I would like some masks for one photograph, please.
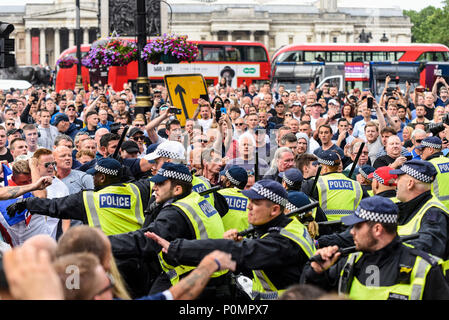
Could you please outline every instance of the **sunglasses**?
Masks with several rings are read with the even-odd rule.
[[[142,140],[143,141],[144,140],[144,136],[135,136],[131,138],[136,141],[138,140]]]
[[[135,127],[143,127],[146,125],[144,124],[134,124]]]
[[[291,117],[293,115],[291,114],[285,114],[285,116],[287,116]]]
[[[416,141],[415,139],[416,143],[422,143],[423,139],[416,139]]]
[[[47,168],[50,166],[56,167],[54,166],[56,166],[56,162],[46,162],[45,164],[44,162],[44,167]]]
[[[242,126],[245,124],[243,123],[235,123],[235,126]]]

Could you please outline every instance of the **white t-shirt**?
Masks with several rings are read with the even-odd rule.
[[[197,120],[198,124],[202,126],[203,130],[204,133],[208,132],[207,131],[211,126],[213,122],[213,118],[211,118],[207,120],[203,119],[199,119]]]

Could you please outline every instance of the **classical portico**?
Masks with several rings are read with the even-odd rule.
[[[24,18],[25,44],[25,50],[26,54],[25,61],[25,65],[38,64],[47,64],[53,67],[61,52],[68,48],[76,45],[76,22],[75,1],[61,0],[56,0],[54,4],[27,4]],[[97,39],[98,26],[97,11],[95,4],[90,1],[81,1],[80,9],[81,13],[80,27],[81,31],[81,43],[86,44],[91,43]]]

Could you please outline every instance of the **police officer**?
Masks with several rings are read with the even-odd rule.
[[[63,219],[70,219],[79,220],[92,227],[98,227],[107,235],[115,234],[137,230],[143,226],[144,218],[143,213],[150,197],[149,181],[145,179],[129,183],[121,183],[123,169],[121,163],[111,158],[100,158],[94,168],[88,169],[88,173],[93,175],[95,190],[84,190],[65,197],[52,199],[34,198],[28,198],[20,200],[7,208],[8,214],[12,216],[26,209],[32,214],[38,214]]]
[[[163,164],[167,162],[178,163],[185,163],[185,151],[184,147],[180,142],[176,141],[166,140],[158,145],[154,152],[150,153],[143,158],[147,159],[149,161],[154,161],[156,165],[155,166],[154,170],[157,171],[161,168]],[[206,190],[211,188],[211,184],[205,177],[199,176],[194,175],[192,182],[193,187],[192,190],[199,193]],[[213,207],[215,204],[214,198],[214,194],[209,194],[204,196],[211,204]]]
[[[248,179],[248,175],[245,169],[235,165],[232,166],[221,175],[221,185],[225,188],[218,191],[219,194],[223,195],[226,200],[229,207],[229,210],[222,218],[224,229],[226,231],[230,229],[236,229],[239,231],[243,231],[249,227],[248,218],[248,205],[249,199],[240,192],[246,187]]]
[[[311,203],[310,199],[307,195],[302,192],[298,191],[289,191],[288,194],[288,202],[285,209],[285,213],[287,214]],[[319,235],[319,231],[318,224],[315,222],[316,208],[314,208],[308,212],[305,212],[300,215],[296,216],[299,221],[306,226],[310,236],[314,239]]]
[[[147,227],[132,232],[111,236],[110,239],[113,253],[116,259],[125,263],[129,259],[135,259],[135,267],[129,265],[124,276],[132,279],[134,285],[133,290],[133,296],[137,296],[146,290],[152,292],[159,292],[167,289],[178,282],[180,278],[184,276],[194,268],[189,265],[175,266],[171,263],[167,263],[164,257],[160,253],[160,247],[153,241],[144,236],[144,232],[151,231],[160,234],[169,239],[181,238],[186,239],[193,239],[222,238],[224,231],[221,216],[225,214],[228,208],[224,200],[226,210],[218,211],[203,197],[192,191],[192,175],[186,165],[167,162],[162,165],[157,174],[150,179],[154,184],[155,201],[158,206],[152,211],[153,220]],[[221,271],[214,274],[203,295],[221,298],[230,296],[229,277],[227,271]],[[150,278],[143,272],[147,269],[151,271],[151,276],[158,274],[157,278]],[[145,281],[139,286],[139,277]],[[156,269],[154,262],[158,264]],[[147,266],[141,269],[141,265]]]
[[[286,192],[295,191],[301,191],[301,188],[303,180],[304,180],[301,171],[296,168],[290,168],[283,172],[281,172],[277,175],[281,178],[281,183],[283,187],[288,191]]]
[[[323,261],[309,263],[305,266],[301,281],[319,286],[327,290],[338,290],[339,294],[347,294],[351,299],[364,300],[418,300],[449,299],[449,287],[444,278],[441,265],[442,260],[417,249],[404,245],[398,236],[397,230],[398,214],[398,208],[390,199],[378,196],[374,196],[362,200],[354,214],[342,218],[343,223],[352,227],[351,232],[358,252],[352,253],[347,257],[341,257],[337,246],[323,248],[316,251]]]
[[[371,166],[367,165],[364,165],[358,169],[358,175],[356,176],[356,180],[360,183],[363,191],[363,198],[366,198],[371,196],[374,195],[372,188],[372,178],[369,178],[369,175],[375,171],[375,168]]]
[[[341,161],[335,152],[328,150],[317,153],[318,162],[322,167],[321,174],[318,179],[315,190],[312,190],[314,179],[308,180],[303,184],[302,191],[319,202],[320,206],[326,215],[329,221],[338,221],[341,217],[352,213],[357,207],[361,200],[363,195],[363,191],[359,182],[353,180],[338,172]]]
[[[397,197],[402,203],[398,203],[399,211],[399,224],[398,231],[399,235],[408,235],[418,233],[420,238],[407,242],[416,248],[447,260],[449,253],[448,237],[449,219],[449,211],[431,192],[431,186],[437,174],[435,167],[429,162],[421,160],[413,160],[405,162],[399,169],[389,171],[390,173],[398,175],[397,184]]]
[[[315,250],[312,240],[305,227],[296,219],[285,217],[284,210],[287,204],[287,193],[278,182],[271,180],[260,180],[249,189],[241,192],[250,199],[249,206],[248,222],[255,227],[257,239],[243,239],[237,234],[237,230],[230,230],[224,234],[227,239],[215,239],[194,241],[179,239],[169,242],[153,233],[147,233],[147,236],[158,241],[161,245],[167,261],[174,263],[187,263],[196,264],[208,253],[219,248],[223,251],[232,253],[232,259],[236,261],[238,270],[252,270],[253,275],[252,298],[257,299],[275,299],[289,286],[298,282],[304,265],[310,257],[314,254]]]
[[[433,164],[437,172],[437,176],[432,185],[432,192],[448,209],[449,207],[449,159],[443,155],[442,150],[442,142],[440,138],[435,136],[431,136],[424,139],[420,145],[415,148],[421,150],[421,159],[428,161]]]

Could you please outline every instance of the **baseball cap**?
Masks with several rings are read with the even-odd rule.
[[[382,166],[384,167],[380,167],[373,172],[368,175],[368,178],[372,180],[373,179],[375,179],[380,183],[386,186],[396,186],[396,180],[398,176],[395,174],[390,174],[391,168],[387,166]]]
[[[294,187],[302,184],[303,178],[301,171],[296,168],[291,168],[283,172],[281,172],[278,174],[289,187]]]
[[[330,99],[328,102],[328,106],[330,104],[335,105],[339,105],[339,103],[334,99]]]
[[[318,160],[313,162],[314,165],[321,164],[327,165],[330,166],[334,166],[337,160],[338,162],[339,158],[337,154],[338,153],[329,150],[322,150],[316,154]]]
[[[225,176],[232,183],[242,189],[246,186],[248,179],[248,175],[246,171],[246,170],[239,166],[235,165],[232,165],[228,170],[224,170],[220,172],[220,174]]]
[[[243,190],[242,193],[243,194],[250,199],[257,200],[268,200],[284,207],[288,204],[288,195],[286,191],[279,182],[272,180],[265,179],[257,182],[248,190]]]
[[[144,132],[140,129],[138,127],[134,127],[132,128],[131,128],[127,135],[128,138],[132,137],[136,134],[139,133],[144,134]]]
[[[176,141],[168,141],[170,140],[162,142],[158,145],[154,152],[147,154],[144,158],[147,160],[154,160],[161,157],[165,157],[170,159],[185,160],[185,150],[183,146],[180,142]]]
[[[434,181],[437,172],[434,166],[429,162],[421,160],[411,160],[406,162],[398,169],[390,170],[390,174],[394,174],[399,175],[406,174],[422,182],[426,183],[430,183]]]
[[[288,202],[286,206],[287,209],[291,212],[311,203],[310,199],[309,198],[305,193],[297,191],[293,191],[288,193]]]
[[[140,151],[139,147],[137,143],[131,140],[127,140],[122,143],[121,149],[124,150],[129,153],[135,153]]]
[[[87,174],[93,175],[98,172],[103,173],[107,175],[114,176],[121,176],[122,172],[122,166],[120,162],[112,158],[100,158],[99,160],[98,158],[96,165],[92,168],[86,171]]]
[[[23,130],[18,128],[15,128],[7,131],[7,136],[9,136],[16,133],[17,132],[19,132],[21,135],[23,132]]]
[[[417,149],[422,149],[426,147],[431,147],[435,149],[442,149],[442,142],[440,138],[436,136],[429,136],[431,137],[426,137],[426,138],[422,140],[421,144],[415,147]]]
[[[179,180],[190,183],[192,182],[193,178],[192,174],[186,166],[182,164],[178,164],[167,162],[162,165],[162,166],[158,171],[156,175],[151,178],[150,177],[150,181],[156,183],[156,184],[161,183],[169,179]]]
[[[341,222],[346,225],[351,226],[361,222],[371,221],[375,222],[384,223],[395,224],[397,223],[399,210],[396,204],[390,199],[385,197],[377,196],[373,196],[371,197],[362,199],[359,205],[353,214],[345,216],[341,218]]]
[[[69,122],[69,119],[67,115],[65,114],[59,114],[54,118],[53,125],[56,126],[57,126],[58,123],[62,121],[66,121]]]

